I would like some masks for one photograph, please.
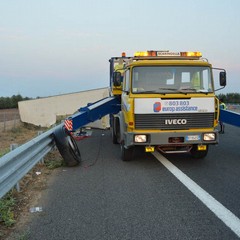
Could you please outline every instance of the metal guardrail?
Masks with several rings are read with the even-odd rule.
[[[7,154],[0,158],[0,198],[1,198],[16,185],[38,162],[42,160],[42,159],[55,145],[55,143],[53,135],[54,131],[58,128],[63,127],[63,123],[51,129],[19,147]],[[240,114],[225,110],[221,110],[220,118],[223,122],[228,123],[235,126],[240,127]]]
[[[53,137],[53,133],[55,129],[62,125],[58,125],[28,142],[22,145],[0,158],[0,198],[1,198],[16,185],[39,161],[41,161],[44,156],[55,146],[55,142]]]
[[[220,112],[220,121],[224,122],[231,125],[238,127],[240,127],[240,113],[235,112],[227,110],[225,110],[221,109]]]

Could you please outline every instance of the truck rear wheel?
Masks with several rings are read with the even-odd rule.
[[[119,120],[117,118],[113,118],[112,123],[111,131],[112,139],[113,144],[119,144],[120,135],[120,131]]]
[[[114,125],[113,127],[112,125],[111,129],[112,143],[114,144],[118,144],[117,134],[116,136],[115,132]]]
[[[132,147],[126,148],[123,140],[121,143],[121,159],[124,161],[130,161],[132,159],[133,155],[134,147]]]
[[[72,166],[76,166],[80,163],[81,159],[81,156],[78,147],[74,138],[69,134],[67,134],[65,129],[63,126],[59,126],[54,132],[54,137],[56,145],[67,166],[72,167]]]
[[[205,158],[207,156],[208,150],[208,145],[206,150],[199,151],[197,148],[199,147],[196,145],[194,145],[191,150],[190,152],[193,158],[200,159]]]

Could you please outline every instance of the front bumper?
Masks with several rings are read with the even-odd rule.
[[[183,145],[204,144],[206,145],[213,144],[217,144],[219,139],[218,131],[216,129],[215,131],[197,132],[160,132],[156,133],[140,132],[142,133],[136,132],[129,132],[124,134],[124,140],[126,147],[135,146],[133,145],[153,146],[166,145],[170,146]],[[146,142],[136,142],[135,139],[135,135],[140,135],[138,134],[145,135],[146,135]],[[215,138],[214,139],[211,137],[215,136]]]

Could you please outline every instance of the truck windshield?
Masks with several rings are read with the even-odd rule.
[[[213,92],[213,87],[212,82],[211,71],[209,67],[195,66],[144,66],[140,67],[134,67],[132,73],[132,92],[135,93],[180,93],[193,93],[191,92],[198,93],[196,92],[203,93]]]

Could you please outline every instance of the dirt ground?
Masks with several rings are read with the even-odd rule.
[[[18,109],[0,109],[0,122],[13,120],[17,118],[18,119],[20,118]]]
[[[0,132],[2,132],[10,129],[15,128],[19,126],[21,122],[20,121],[20,117],[18,109],[0,109]]]
[[[8,150],[11,144],[15,143],[20,145],[37,136],[38,132],[40,129],[36,127],[30,126],[24,126],[24,124],[21,124],[19,127],[8,130],[4,132],[0,132],[0,152]]]
[[[35,204],[41,196],[42,192],[47,188],[47,184],[50,176],[53,172],[49,164],[52,161],[59,161],[61,166],[63,160],[57,150],[54,150],[45,157],[45,164],[39,164],[21,180],[20,185],[21,192],[14,190],[11,195],[15,198],[16,202],[13,211],[14,216],[15,224],[10,227],[6,227],[3,222],[0,221],[0,240],[24,239],[28,239],[24,236],[19,235],[21,229],[29,220],[30,215],[29,212],[30,207],[35,206]],[[5,132],[0,132],[0,156],[8,152],[10,144],[16,143],[20,145],[28,141],[37,136],[38,132],[41,129],[31,126],[24,126],[22,123],[22,126]],[[15,233],[19,233],[18,234],[16,239]]]

